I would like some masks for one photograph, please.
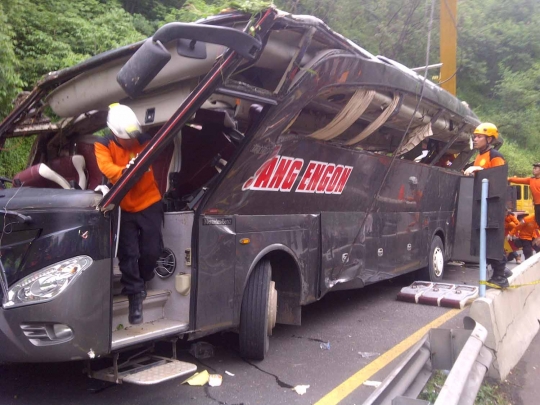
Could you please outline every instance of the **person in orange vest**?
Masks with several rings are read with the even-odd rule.
[[[539,226],[540,226],[540,163],[533,163],[533,177],[526,178],[514,177],[509,177],[508,180],[509,182],[517,184],[525,184],[529,185],[533,197],[534,209],[535,217]]]
[[[505,245],[505,251],[507,254],[507,261],[516,260],[516,263],[521,263],[521,256],[518,250],[519,250],[511,238],[508,238],[508,236],[513,229],[521,223],[519,221],[510,209],[507,209],[507,214],[505,218],[505,237],[507,237],[508,245],[509,246]]]
[[[498,129],[493,123],[482,123],[475,128],[474,133],[473,147],[479,151],[472,166],[468,167],[464,172],[465,175],[472,176],[475,172],[500,166],[506,165],[506,161],[501,153],[492,147],[494,143],[498,138]],[[513,274],[510,270],[506,268],[506,256],[503,245],[500,249],[501,255],[501,259],[486,259],[487,263],[493,268],[493,277],[487,282],[497,285],[502,288],[509,287],[508,278]]]
[[[534,249],[533,244],[533,240],[537,238],[540,230],[536,220],[535,215],[528,215],[520,224],[510,231],[509,236],[512,237],[517,237],[521,241],[523,248],[523,252],[526,259],[530,258],[533,254]]]
[[[118,252],[119,266],[122,274],[121,281],[123,288],[122,293],[127,295],[129,300],[129,324],[139,324],[143,322],[142,302],[146,297],[145,283],[153,278],[155,265],[162,251],[162,239],[161,230],[163,215],[162,197],[157,185],[151,167],[128,192],[120,203],[121,210]],[[95,144],[95,153],[100,170],[109,180],[113,185],[117,182],[125,171],[133,164],[136,157],[144,148],[150,139],[148,135],[143,134],[135,113],[127,106],[116,103],[110,106],[107,120],[107,124],[112,133],[108,134]]]

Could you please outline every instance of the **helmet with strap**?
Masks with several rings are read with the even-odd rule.
[[[498,130],[496,126],[494,124],[490,123],[481,123],[481,124],[477,126],[473,133],[483,135],[497,139],[499,134],[498,135]]]
[[[114,135],[121,139],[133,139],[138,137],[141,133],[141,126],[133,110],[129,107],[118,103],[114,103],[109,106],[109,110],[107,118],[107,125]]]

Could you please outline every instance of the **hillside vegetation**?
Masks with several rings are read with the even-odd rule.
[[[0,0],[0,120],[12,109],[12,101],[21,90],[30,90],[39,78],[48,72],[70,66],[98,53],[140,40],[151,35],[162,24],[172,21],[192,21],[230,7],[247,10],[264,7],[262,0],[221,2],[206,0]],[[506,141],[501,150],[508,160],[511,174],[530,175],[532,162],[540,161],[540,40],[540,2],[536,0],[462,0],[458,6],[458,69],[457,73],[458,97],[466,101],[482,120],[495,123]],[[374,54],[384,55],[411,67],[424,66],[426,57],[427,31],[431,2],[424,0],[280,0],[275,2],[279,8],[298,14],[310,14],[319,17],[331,27]],[[7,151],[0,153],[0,174],[10,175],[24,166],[29,140],[14,140],[5,144]],[[430,51],[431,64],[439,60],[438,0],[436,0]]]

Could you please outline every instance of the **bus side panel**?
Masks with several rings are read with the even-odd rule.
[[[199,216],[198,225],[197,268],[191,270],[196,278],[191,281],[196,283],[196,306],[190,318],[195,320],[194,328],[200,330],[203,335],[219,330],[230,328],[233,324],[235,268],[235,243],[236,239],[235,220],[233,216]]]

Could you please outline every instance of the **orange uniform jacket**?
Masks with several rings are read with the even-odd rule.
[[[485,169],[494,168],[492,167],[502,166],[506,164],[504,158],[500,152],[492,148],[485,152],[477,156],[474,162],[474,166],[479,166]]]
[[[517,235],[520,239],[527,240],[531,240],[537,237],[539,228],[537,224],[535,219],[535,215],[530,215],[525,217],[524,221],[510,231],[510,235]]]
[[[527,178],[511,177],[507,179],[512,183],[521,184],[526,184],[530,186],[530,189],[533,197],[533,201],[535,205],[540,204],[540,179],[534,178],[535,177]]]
[[[146,142],[150,140],[150,137],[144,135],[139,138],[139,142],[133,149],[128,151],[120,146],[115,140],[113,134],[108,134],[95,143],[95,152],[99,168],[104,175],[114,184],[118,181],[130,160],[143,150]],[[124,210],[130,212],[138,212],[161,200],[161,196],[152,171],[151,167],[129,191],[120,203],[120,207]]]
[[[517,218],[513,215],[506,215],[505,220],[505,233],[506,235],[514,228],[520,224],[520,223]]]

